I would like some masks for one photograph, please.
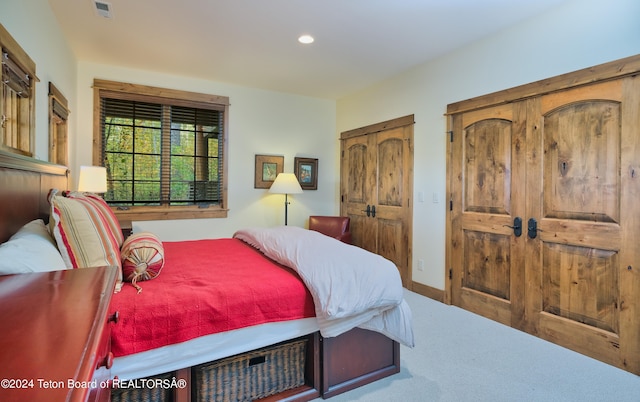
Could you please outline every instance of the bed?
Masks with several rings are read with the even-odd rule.
[[[119,321],[112,329],[112,350],[115,357],[110,373],[121,381],[153,378],[168,378],[182,381],[180,387],[171,387],[163,396],[153,395],[154,399],[183,401],[205,399],[195,387],[203,384],[201,369],[241,356],[252,356],[253,351],[278,350],[282,346],[304,344],[303,383],[274,395],[264,393],[271,400],[309,400],[319,397],[327,398],[396,373],[400,370],[400,342],[413,347],[410,311],[402,298],[402,288],[374,287],[371,292],[381,297],[365,300],[356,296],[370,291],[345,292],[339,297],[330,282],[317,282],[317,272],[345,269],[326,259],[328,247],[353,247],[314,232],[307,239],[314,247],[304,244],[292,248],[292,238],[305,238],[311,231],[299,228],[276,228],[268,229],[247,228],[238,231],[232,238],[162,243],[164,264],[157,278],[138,282],[136,287],[125,281],[120,291],[112,296],[111,312],[119,311]],[[0,157],[0,213],[1,241],[5,241],[25,223],[38,218],[48,220],[49,206],[46,199],[50,188],[68,189],[68,171],[63,167],[1,152]],[[215,249],[216,266],[228,270],[202,275],[203,255]],[[241,306],[221,294],[213,289],[225,289],[251,302]],[[207,317],[240,310],[240,315],[214,322]],[[113,399],[124,400],[138,394],[115,390]],[[162,329],[151,321],[143,320],[155,316],[170,324]],[[319,270],[309,270],[309,261],[323,260]],[[306,256],[300,250],[314,250]],[[338,257],[347,250],[332,253]],[[356,260],[363,260],[362,254],[357,254]],[[285,249],[276,247],[285,242]],[[249,284],[252,277],[259,279]]]

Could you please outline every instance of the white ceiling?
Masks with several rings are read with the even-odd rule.
[[[337,99],[532,17],[569,0],[104,0],[112,6],[113,18],[107,19],[97,15],[93,0],[48,0],[78,60],[130,67],[315,97]],[[297,43],[297,37],[305,33],[313,35],[316,41],[309,46]]]

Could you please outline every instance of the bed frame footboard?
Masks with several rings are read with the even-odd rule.
[[[399,372],[400,368],[400,347],[398,343],[379,333],[359,328],[356,328],[335,338],[321,338],[322,372],[322,385],[321,389],[322,397],[326,399]]]

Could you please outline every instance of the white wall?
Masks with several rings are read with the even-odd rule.
[[[340,132],[415,113],[414,142],[415,159],[414,172],[413,281],[444,290],[445,272],[446,184],[446,121],[444,115],[447,104],[607,62],[640,53],[640,3],[636,0],[613,0],[606,2],[595,0],[577,0],[567,3],[552,12],[541,15],[517,26],[466,47],[360,92],[339,100],[337,106],[337,131]],[[425,260],[425,271],[417,271],[417,259]],[[425,193],[425,203],[418,202],[419,192]],[[440,203],[432,203],[433,192],[439,197]]]
[[[254,189],[254,166],[255,154],[284,155],[284,172],[294,172],[294,156],[319,158],[318,190],[307,190],[302,194],[289,196],[289,225],[305,227],[309,214],[338,214],[339,173],[333,168],[337,163],[339,145],[335,129],[335,102],[327,100],[285,94],[197,79],[85,62],[79,62],[78,67],[78,134],[73,142],[74,156],[71,165],[75,171],[80,165],[91,164],[93,112],[93,92],[92,85],[94,78],[118,81],[225,96],[230,97],[228,159],[228,202],[230,210],[227,219],[210,219],[138,222],[134,222],[134,231],[150,231],[156,234],[163,240],[178,240],[211,237],[229,237],[239,228],[250,226],[272,226],[284,224],[284,195],[269,194],[266,189]]]
[[[69,132],[72,137],[75,132],[75,122],[73,118],[76,113],[74,106],[76,102],[75,98],[76,88],[76,62],[75,57],[68,45],[46,0],[0,0],[0,22],[9,33],[36,64],[36,74],[40,81],[36,85],[35,125],[36,131],[35,158],[42,160],[49,160],[48,107],[48,88],[50,80],[69,101],[71,113],[69,122]]]

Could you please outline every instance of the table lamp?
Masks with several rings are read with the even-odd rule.
[[[79,175],[78,188],[78,192],[87,192],[99,194],[100,193],[107,193],[107,176],[106,167],[96,166],[80,166],[80,171]]]

